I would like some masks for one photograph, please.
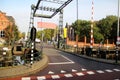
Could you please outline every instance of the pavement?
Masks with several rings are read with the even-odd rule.
[[[68,50],[66,50],[60,49],[60,50],[74,55],[84,58],[96,61],[105,63],[110,64],[116,65],[120,65],[120,60],[118,60],[117,64],[115,60],[106,59],[98,58],[97,58],[90,56],[82,55],[72,52]]]
[[[33,74],[39,71],[45,69],[43,68],[47,67],[48,63],[48,57],[45,55],[44,54],[42,60],[34,62],[32,65],[29,64],[17,66],[3,67],[0,68],[0,80],[4,80],[4,78],[9,78],[7,79],[21,76],[25,76]]]

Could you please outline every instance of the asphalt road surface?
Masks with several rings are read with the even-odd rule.
[[[67,53],[54,49],[52,45],[44,44],[43,53],[47,55],[49,59],[48,67],[47,67],[43,70],[33,75],[28,76],[26,77],[22,77],[22,80],[120,80],[120,66],[116,65],[109,64],[95,61],[79,57],[80,56],[77,56]],[[39,46],[41,45],[37,45],[37,48],[41,47]]]

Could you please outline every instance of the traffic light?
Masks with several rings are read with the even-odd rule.
[[[35,41],[36,37],[36,28],[34,27],[31,28],[30,37],[31,41]]]

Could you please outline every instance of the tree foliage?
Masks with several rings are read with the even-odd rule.
[[[42,31],[38,31],[37,34],[37,38],[41,39],[42,41],[42,33],[44,36],[44,41],[50,40],[51,42],[52,38],[53,36],[54,38],[54,34],[55,30],[51,29],[45,29]]]
[[[117,17],[112,15],[108,16],[105,16],[107,17],[102,19],[98,21],[95,21],[94,23],[94,27],[93,31],[94,35],[93,33],[94,37],[94,39],[95,43],[99,43],[101,40],[101,39],[103,40],[108,39],[112,39],[113,40],[116,35],[117,29],[116,24],[117,26]],[[72,23],[71,27],[75,30],[75,34],[78,34],[79,36],[79,40],[85,36],[86,36],[88,41],[90,41],[90,37],[91,23],[90,21],[82,20],[78,20],[76,21],[73,23]]]

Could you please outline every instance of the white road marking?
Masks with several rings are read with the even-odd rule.
[[[51,75],[52,79],[59,79],[61,77],[58,75]]]
[[[66,57],[62,55],[61,56],[67,60],[72,63],[76,63],[75,62]]]
[[[49,70],[48,74],[54,74],[54,72],[50,71]]]
[[[47,78],[44,76],[39,76],[41,77],[37,77],[37,80],[45,80]]]
[[[73,69],[72,68],[72,72],[77,72],[77,70]]]
[[[84,71],[88,70],[83,68],[80,70]]]
[[[29,77],[23,77],[22,80],[31,80],[31,78]]]
[[[71,74],[64,74],[65,77],[73,77],[73,75]]]
[[[55,65],[68,64],[74,64],[75,62],[66,57],[62,55],[61,54],[62,57],[69,61],[70,62],[63,62],[51,63],[47,63],[50,65]]]
[[[66,73],[67,72],[63,70],[59,71],[62,73]]]
[[[47,63],[50,65],[56,65],[67,64],[73,64],[73,62],[59,62],[57,63]]]
[[[75,74],[79,76],[84,76],[84,74],[80,72]]]
[[[105,72],[101,70],[97,70],[96,72],[101,73],[105,73]]]
[[[115,71],[119,72],[120,70],[118,69],[112,69]]]
[[[95,74],[93,71],[88,71],[87,73],[90,75]]]
[[[107,72],[114,72],[112,70],[106,69],[108,70],[104,70]]]

